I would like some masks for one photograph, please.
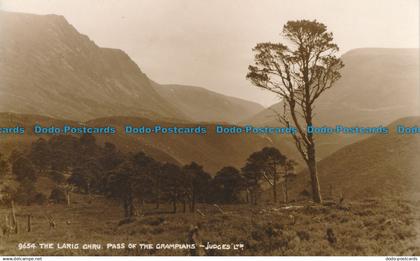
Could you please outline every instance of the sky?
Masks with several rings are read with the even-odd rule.
[[[268,107],[279,99],[271,93],[256,88],[245,78],[248,65],[253,63],[252,49],[258,42],[281,41],[280,33],[283,26],[289,20],[306,19],[322,21],[334,35],[335,42],[339,45],[341,54],[351,49],[367,47],[402,48],[419,48],[419,0],[252,0],[0,0],[0,8],[9,11],[43,14],[61,14],[80,32],[87,35],[100,46],[123,49],[153,81],[164,84],[181,84],[199,86],[221,93],[254,101]]]

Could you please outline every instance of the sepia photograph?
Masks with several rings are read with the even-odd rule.
[[[265,259],[271,257],[288,260],[364,259],[417,261],[420,254],[420,2],[416,0],[30,0],[0,0],[0,255],[3,260],[119,260],[157,256],[166,258],[203,256]]]

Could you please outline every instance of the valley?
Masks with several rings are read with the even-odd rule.
[[[401,48],[359,48],[343,53],[341,57],[345,65],[341,72],[341,79],[318,100],[314,107],[314,126],[307,128],[316,145],[311,152],[296,148],[297,140],[310,145],[312,138],[293,138],[297,128],[280,126],[278,115],[289,116],[282,101],[267,108],[257,103],[220,93],[198,86],[157,83],[123,50],[100,46],[59,15],[40,15],[0,11],[0,239],[0,254],[5,255],[235,255],[320,255],[419,255],[420,199],[420,132],[419,49]],[[310,155],[318,174],[321,200],[314,199],[306,162],[301,155]],[[266,78],[263,74],[255,76],[257,81]]]

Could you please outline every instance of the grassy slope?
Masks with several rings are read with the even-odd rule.
[[[87,196],[73,195],[74,203],[70,208],[61,205],[18,207],[17,212],[21,228],[20,234],[2,238],[1,254],[6,255],[174,255],[189,255],[186,250],[103,250],[98,251],[88,250],[17,250],[18,244],[23,242],[34,243],[46,242],[55,243],[153,243],[186,243],[190,226],[199,224],[201,237],[204,242],[219,243],[244,243],[244,250],[214,251],[208,254],[221,255],[407,255],[420,254],[419,239],[416,229],[420,223],[418,202],[399,200],[387,200],[367,199],[363,201],[348,203],[346,209],[335,206],[315,206],[299,202],[304,207],[295,209],[281,209],[280,207],[266,204],[252,208],[248,205],[220,206],[225,210],[224,215],[209,205],[199,205],[198,208],[207,215],[203,217],[198,214],[155,214],[138,217],[133,223],[118,226],[122,216],[122,209],[118,204],[100,197],[95,197],[88,200]],[[332,245],[326,238],[326,228],[332,228],[338,242]],[[32,232],[26,232],[26,214],[33,214],[33,223]],[[54,216],[57,225],[55,229],[50,229],[45,214]],[[149,212],[154,206],[146,206]]]
[[[390,135],[374,135],[366,139],[342,148],[328,157],[322,160],[318,164],[318,169],[321,186],[326,197],[330,195],[330,185],[332,189],[332,194],[339,195],[343,193],[346,198],[364,198],[370,196],[385,196],[392,197],[405,196],[411,198],[419,198],[418,187],[420,184],[419,174],[420,164],[420,135],[399,135],[394,132],[397,125],[402,124],[406,126],[420,126],[420,117],[409,117],[397,121],[389,125]],[[293,185],[294,191],[298,193],[302,191],[304,186],[309,182],[308,173],[304,170]]]

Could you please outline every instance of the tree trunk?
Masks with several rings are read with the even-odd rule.
[[[28,215],[27,218],[27,232],[31,232],[31,215]]]
[[[130,192],[128,200],[129,214],[129,218],[131,218],[134,214],[134,207],[132,194]]]
[[[70,192],[68,189],[66,194],[67,202],[67,206],[70,207],[71,203],[70,196]]]
[[[125,218],[129,218],[129,207],[128,198],[125,198],[123,203],[124,211],[124,216]]]
[[[246,189],[246,203],[249,204],[250,203],[249,196],[249,191],[250,190]]]
[[[285,177],[284,186],[284,201],[286,205],[288,202],[288,182],[287,184],[288,179],[286,175]],[[287,176],[287,173],[286,174]]]
[[[138,213],[144,213],[145,205],[146,203],[143,195],[142,198],[140,201],[140,209]]]
[[[156,209],[159,209],[160,207],[160,180],[159,177],[157,181],[156,196]]]
[[[160,190],[158,187],[156,194],[156,209],[159,209],[160,207]]]
[[[319,179],[318,179],[316,162],[315,153],[315,145],[312,141],[312,143],[308,148],[308,164],[309,172],[311,180],[312,194],[313,201],[317,203],[322,203],[322,197],[320,191]]]
[[[12,217],[14,232],[16,234],[18,234],[18,223],[16,217],[15,209],[14,205],[14,201],[12,199],[11,204]]]
[[[273,198],[275,204],[277,201],[277,173],[274,173],[273,182]]]
[[[184,196],[183,201],[183,213],[186,213],[186,199]]]
[[[176,198],[173,198],[172,202],[173,204],[173,213],[176,213],[177,211]]]
[[[253,204],[256,205],[258,204],[257,199],[257,189],[254,187],[252,191]]]
[[[195,209],[196,193],[194,189],[193,190],[192,194],[191,207],[191,212],[194,212],[195,210]]]
[[[191,193],[188,197],[189,210],[192,214],[194,212],[193,207],[194,207],[193,204],[193,198],[192,191]]]

